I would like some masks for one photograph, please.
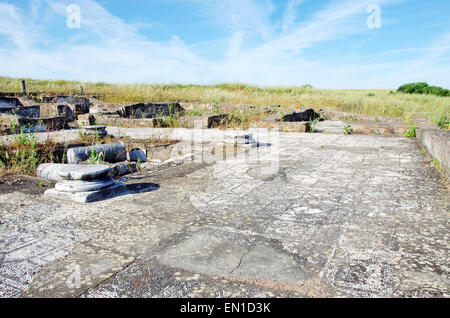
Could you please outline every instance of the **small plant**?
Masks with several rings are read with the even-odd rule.
[[[137,170],[140,171],[141,169],[142,162],[140,157],[139,159],[138,157],[137,166]]]
[[[88,160],[89,165],[90,164],[97,165],[101,163],[104,159],[104,154],[105,153],[101,152],[97,154],[97,152],[94,148],[91,152],[90,157]]]
[[[417,134],[416,133],[417,127],[415,125],[411,124],[409,130],[405,132],[405,137],[414,138],[415,138]]]
[[[446,115],[441,114],[440,116],[433,121],[433,123],[441,129],[448,130],[450,130],[450,117],[449,117]]]
[[[419,150],[418,153],[422,155],[424,155],[426,152],[427,151],[423,148]]]
[[[15,122],[11,120],[9,124],[9,129],[10,133],[15,134],[19,132],[18,126]]]
[[[45,185],[42,181],[38,183],[38,186],[41,188],[45,187]]]
[[[197,116],[201,116],[202,114],[202,112],[201,111],[197,109],[194,109],[192,110],[187,113],[187,116],[195,117]]]
[[[219,114],[221,113],[221,109],[219,103],[218,104],[218,99],[216,99],[216,102],[214,106],[214,112],[215,114]]]
[[[319,117],[314,119],[310,118],[309,123],[309,131],[310,133],[314,133],[316,131],[316,127],[317,123],[321,120],[321,117]]]
[[[344,132],[343,130],[344,135],[348,135],[352,134],[354,130],[353,129],[350,125],[345,125],[344,128]]]
[[[375,97],[375,94],[373,93],[368,93],[367,96],[370,97]]]
[[[431,166],[439,170],[441,166],[440,161],[437,159],[433,158],[431,162]]]

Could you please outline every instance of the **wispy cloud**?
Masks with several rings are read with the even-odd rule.
[[[296,20],[298,16],[299,8],[298,8],[300,4],[304,2],[306,0],[289,0],[286,7],[284,11],[283,18],[282,29],[283,33],[290,31],[295,24]]]
[[[299,16],[304,0],[290,0],[285,7],[279,8],[275,2],[268,0],[212,0],[208,1],[188,0],[195,8],[197,14],[203,15],[205,19],[228,31],[228,38],[214,40],[224,44],[222,55],[211,59],[195,50],[195,43],[185,43],[182,38],[174,34],[169,41],[152,41],[142,34],[138,25],[128,23],[111,13],[94,0],[82,0],[76,1],[82,8],[82,28],[52,42],[53,47],[36,45],[40,39],[52,37],[52,33],[42,27],[37,17],[43,13],[65,19],[67,5],[71,4],[74,0],[31,0],[29,12],[7,3],[0,3],[0,34],[9,38],[10,44],[0,47],[0,65],[3,75],[23,77],[78,79],[92,81],[127,82],[165,82],[206,83],[231,81],[248,82],[263,85],[298,85],[308,83],[321,87],[391,87],[408,78],[415,78],[422,74],[431,74],[433,69],[441,77],[442,71],[437,66],[447,54],[450,43],[447,35],[442,35],[432,45],[416,50],[420,56],[409,61],[387,63],[375,62],[369,63],[358,61],[338,65],[304,56],[305,50],[320,44],[367,32],[365,21],[367,5],[373,1],[359,0],[331,1],[324,7],[308,17]],[[275,21],[273,15],[276,10],[281,10],[281,20]],[[377,0],[380,5],[391,3],[397,0]],[[174,0],[159,0],[171,6]],[[210,43],[203,46],[216,50]],[[392,51],[381,53],[387,55],[396,53]]]

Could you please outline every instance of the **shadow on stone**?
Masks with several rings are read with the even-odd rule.
[[[160,185],[159,184],[149,183],[136,183],[132,184],[127,184],[126,187],[126,192],[129,192],[124,194],[126,194],[145,193],[158,190],[160,187]]]

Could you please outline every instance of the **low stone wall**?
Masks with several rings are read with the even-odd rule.
[[[13,110],[13,114],[14,114],[21,117],[36,118],[40,118],[41,114],[40,110],[40,106],[28,106],[26,107],[17,107]]]
[[[403,124],[403,120],[400,118],[386,117],[378,116],[374,116],[362,114],[357,114],[349,113],[328,109],[322,109],[318,111],[324,120],[333,121],[353,122],[354,121],[368,122],[383,123],[392,123]]]
[[[403,137],[409,129],[407,125],[400,123],[390,122],[392,123],[376,122],[366,122],[350,121],[346,121],[352,128],[354,133],[360,134],[375,135],[381,135],[390,136],[388,135]]]
[[[222,143],[226,139],[231,139],[236,136],[240,136],[247,135],[251,133],[258,142],[275,142],[279,137],[279,131],[275,130],[273,131],[260,128],[250,128],[249,130],[231,129],[227,130],[215,129],[197,129],[175,128],[134,128],[112,127],[107,127],[108,134],[116,138],[125,137],[137,139],[171,140],[175,141],[207,143]]]
[[[28,126],[32,127],[39,126],[44,126],[46,130],[51,131],[55,131],[65,129],[69,128],[68,127],[68,122],[66,118],[64,117],[41,118],[33,118],[19,117],[18,120],[19,125],[22,126],[26,127]]]
[[[417,130],[417,139],[421,145],[425,147],[432,157],[439,160],[440,166],[442,170],[450,180],[450,130],[444,130],[440,129],[434,125],[430,122],[425,120],[416,120]]]
[[[0,97],[0,107],[3,106],[10,106],[14,107],[19,106],[23,106],[23,105],[18,98],[12,97]]]
[[[282,132],[298,132],[305,133],[309,131],[310,127],[309,122],[284,122],[268,121],[262,120],[264,121],[260,121],[252,123],[251,124],[251,128],[262,128],[278,130]]]
[[[181,117],[179,120],[180,126],[184,128],[197,128],[206,129],[215,128],[219,127],[227,121],[229,116],[226,114],[219,114],[217,115],[194,116]]]
[[[109,126],[118,126],[126,128],[135,127],[140,127],[151,128],[155,127],[157,123],[156,123],[154,119],[150,118],[134,119],[123,118],[118,115],[111,115],[105,116],[99,115],[95,115],[95,122],[102,125]]]
[[[149,118],[153,118],[157,116],[164,116],[179,115],[177,116],[183,115],[185,111],[179,103],[165,104],[167,103],[141,103],[137,104],[125,106],[118,110],[117,114],[121,117],[134,119]]]

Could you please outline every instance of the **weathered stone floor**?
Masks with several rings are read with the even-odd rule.
[[[282,133],[278,145],[249,151],[260,160],[244,160],[245,154],[209,165],[196,163],[174,167],[158,172],[142,172],[131,177],[127,183],[141,188],[143,192],[86,205],[17,192],[0,195],[0,271],[0,297],[275,297],[347,297],[351,296],[364,297],[448,297],[450,293],[449,266],[449,192],[443,186],[436,171],[427,164],[414,140],[400,138]]]

